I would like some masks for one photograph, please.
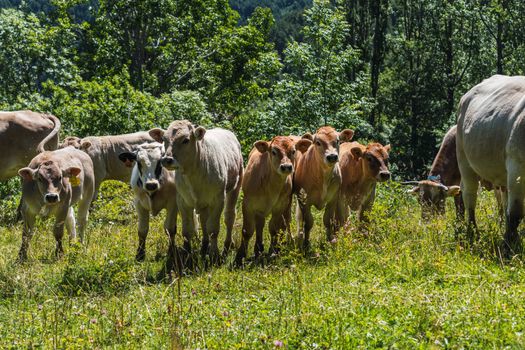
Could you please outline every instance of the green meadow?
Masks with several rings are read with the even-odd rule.
[[[22,223],[0,227],[0,348],[121,349],[137,348],[206,349],[340,349],[363,348],[437,349],[506,348],[525,348],[525,271],[521,255],[510,261],[499,260],[497,250],[504,230],[492,192],[481,191],[478,209],[480,240],[471,245],[459,244],[454,235],[463,233],[456,220],[452,200],[447,201],[447,216],[422,222],[416,199],[405,193],[406,188],[393,182],[380,185],[370,224],[360,225],[352,215],[334,243],[325,243],[319,212],[313,234],[312,250],[306,257],[286,243],[280,256],[239,268],[233,268],[233,252],[222,266],[207,269],[202,266],[196,272],[166,280],[161,273],[167,249],[167,239],[162,230],[163,213],[152,221],[145,262],[137,263],[134,259],[137,244],[136,221],[127,185],[115,184],[106,185],[91,214],[87,242],[83,247],[77,243],[65,244],[65,255],[60,259],[53,258],[54,242],[50,220],[42,220],[30,245],[28,262],[19,265],[16,260],[21,238]],[[238,213],[234,236],[238,243],[243,219]],[[14,210],[6,201],[2,210]]]

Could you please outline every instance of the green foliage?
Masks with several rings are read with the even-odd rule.
[[[277,134],[298,133],[306,131],[314,131],[321,125],[333,125],[337,128],[353,127],[358,129],[362,136],[369,136],[370,129],[363,117],[372,102],[365,97],[367,80],[366,72],[361,72],[354,78],[350,75],[360,64],[357,51],[345,45],[345,38],[348,33],[348,25],[341,10],[332,6],[329,1],[314,1],[313,7],[305,12],[304,43],[292,42],[284,52],[284,72],[281,80],[276,84],[268,118],[274,121],[272,128],[267,135]]]

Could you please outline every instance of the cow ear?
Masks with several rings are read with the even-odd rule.
[[[446,195],[449,196],[453,197],[459,195],[461,191],[460,188],[460,186],[455,185],[453,186],[448,187],[447,192],[446,190]]]
[[[24,167],[18,171],[19,176],[23,178],[22,179],[26,181],[30,181],[34,179],[36,172],[37,171],[28,167]]]
[[[89,141],[80,141],[80,149],[86,151],[92,146],[92,143]]]
[[[342,131],[341,131],[338,136],[340,142],[346,142],[351,141],[352,137],[353,139],[354,131],[350,129],[346,129]]]
[[[306,133],[302,135],[302,139],[306,139],[312,141],[313,143],[313,139],[314,139],[312,134],[310,133]]]
[[[295,145],[296,150],[300,151],[301,153],[305,153],[311,145],[312,144],[312,140],[307,139],[303,138],[304,139],[299,140]]]
[[[163,143],[163,138],[165,131],[162,129],[158,128],[154,128],[149,131],[149,135],[156,141],[160,143]]]
[[[418,186],[416,186],[411,189],[407,190],[407,193],[410,194],[415,195],[419,194],[420,187]]]
[[[123,162],[126,166],[127,167],[131,167],[133,166],[133,162],[136,161],[136,154],[131,152],[124,152],[119,154],[119,160]]]
[[[356,146],[356,147],[351,148],[351,152],[355,159],[357,160],[363,156],[363,151],[360,147]]]
[[[81,170],[79,167],[70,167],[64,170],[63,171],[63,176],[66,177],[76,177],[80,174]]]
[[[260,153],[264,153],[268,151],[269,147],[269,143],[267,141],[263,141],[261,140],[254,143],[254,146]]]
[[[195,129],[194,134],[197,140],[202,140],[206,132],[206,129],[204,127],[200,126]]]
[[[387,153],[389,153],[391,149],[391,145],[389,144],[387,144],[387,145],[383,147]]]

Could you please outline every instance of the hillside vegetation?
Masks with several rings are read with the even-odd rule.
[[[89,228],[87,247],[67,244],[65,257],[57,262],[53,257],[54,243],[49,222],[42,222],[31,244],[29,261],[21,265],[14,263],[21,238],[21,225],[0,229],[0,348],[52,347],[65,348],[172,348],[249,349],[298,348],[308,349],[389,348],[521,348],[525,346],[524,331],[525,270],[521,258],[503,264],[494,253],[503,234],[492,192],[482,192],[480,214],[481,241],[470,247],[459,246],[454,237],[456,225],[452,201],[448,202],[447,217],[421,222],[417,203],[398,184],[381,185],[370,226],[359,226],[352,218],[339,235],[336,244],[326,244],[317,214],[311,255],[305,257],[288,247],[279,257],[267,260],[264,266],[253,264],[241,269],[232,269],[233,253],[224,266],[192,273],[179,279],[160,281],[158,275],[164,262],[168,242],[162,231],[162,217],[154,219],[147,246],[147,257],[145,263],[135,263],[134,256],[137,242],[135,217],[128,201],[130,196],[124,185],[105,185],[106,196],[97,202]],[[239,216],[234,233],[238,243],[241,220]]]

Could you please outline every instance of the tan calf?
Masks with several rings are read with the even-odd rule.
[[[386,181],[390,179],[390,173],[388,167],[388,154],[390,150],[390,145],[383,146],[378,143],[370,143],[366,147],[356,142],[342,144],[340,148],[340,160],[339,165],[341,169],[342,180],[341,193],[341,205],[343,205],[343,210],[338,213],[344,213],[343,221],[347,219],[348,215],[348,209],[358,211],[359,219],[368,221],[366,214],[371,210],[375,197],[375,193],[376,183]]]
[[[279,230],[289,230],[292,193],[292,176],[294,168],[296,149],[301,152],[305,152],[311,144],[310,140],[293,137],[278,136],[269,141],[257,141],[250,153],[242,184],[242,188],[244,196],[242,204],[243,218],[242,240],[236,256],[236,263],[241,264],[247,253],[248,244],[255,230],[256,232],[256,239],[254,251],[256,257],[263,253],[263,230],[266,217],[272,214],[269,224],[269,231],[271,236],[270,253],[277,252]]]
[[[338,151],[340,142],[350,141],[353,136],[353,131],[349,129],[338,132],[330,126],[320,128],[313,137],[313,143],[304,154],[298,154],[296,158],[297,165],[294,179],[293,190],[298,199],[297,221],[298,229],[298,238],[306,250],[309,246],[309,235],[313,225],[313,218],[311,212],[311,205],[315,206],[318,210],[324,209],[323,222],[325,226],[327,239],[331,240],[339,225],[334,218],[338,199],[338,193],[341,183],[341,176],[338,161]]]
[[[21,212],[24,223],[22,243],[19,255],[20,260],[26,260],[29,242],[32,236],[36,217],[41,212],[45,215],[53,215],[56,219],[53,230],[56,241],[56,255],[61,255],[63,251],[62,244],[63,231],[65,225],[70,235],[70,240],[76,237],[74,213],[72,206],[78,202],[78,221],[80,238],[82,242],[87,221],[89,207],[94,190],[94,175],[92,162],[88,155],[71,147],[66,148],[53,151],[46,151],[33,158],[28,167],[20,169],[18,174],[23,178],[22,185]]]

